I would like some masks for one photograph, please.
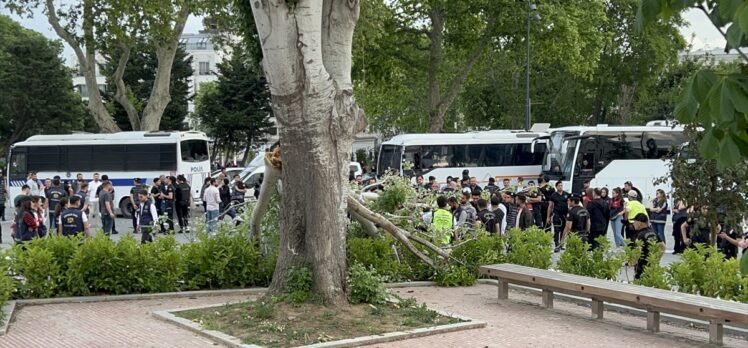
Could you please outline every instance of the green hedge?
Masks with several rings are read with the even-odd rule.
[[[275,256],[262,257],[256,242],[240,234],[223,233],[213,237],[201,234],[197,241],[181,245],[171,236],[158,237],[153,243],[142,244],[131,235],[126,236],[117,242],[102,234],[88,239],[51,236],[44,239],[37,239],[27,244],[15,246],[5,253],[2,268],[8,270],[0,275],[0,302],[12,298],[43,298],[47,297],[164,292],[187,290],[258,286],[268,286],[275,264]]]

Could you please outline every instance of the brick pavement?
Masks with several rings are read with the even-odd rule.
[[[0,336],[0,347],[17,348],[34,348],[49,347],[60,348],[73,347],[77,348],[146,347],[182,348],[201,347],[221,347],[207,339],[152,317],[151,311],[190,307],[211,304],[219,304],[247,299],[247,296],[219,296],[213,297],[167,299],[131,301],[80,303],[27,306],[17,311],[6,336]]]
[[[414,297],[431,307],[468,316],[489,322],[487,328],[464,331],[378,345],[371,347],[536,347],[688,347],[707,346],[708,334],[701,331],[663,324],[659,335],[645,332],[645,319],[605,311],[605,321],[589,320],[590,309],[557,300],[553,310],[541,309],[539,296],[511,291],[509,301],[498,302],[494,285],[477,285],[472,287],[458,288],[419,287],[394,289],[392,291],[402,297]],[[172,325],[153,318],[150,313],[157,310],[180,308],[248,299],[245,295],[212,297],[67,304],[59,304],[24,307],[17,312],[6,336],[0,336],[0,348],[74,347],[78,348],[99,347],[215,347],[220,346],[206,339]],[[725,336],[726,347],[747,347],[748,342]]]

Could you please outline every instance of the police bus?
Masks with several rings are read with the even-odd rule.
[[[536,178],[540,172],[545,146],[541,140],[536,146],[535,153],[530,152],[533,139],[547,135],[548,124],[536,124],[531,131],[497,130],[469,132],[465,133],[421,134],[408,134],[398,135],[381,144],[377,164],[377,176],[381,177],[388,172],[394,171],[409,177],[422,175],[426,178],[433,176],[443,184],[448,176],[461,177],[463,170],[468,169],[471,176],[476,177],[480,183],[485,184],[491,176],[499,181],[508,178],[514,183],[518,177],[529,178]]]
[[[644,204],[652,201],[658,188],[670,193],[670,182],[654,185],[655,180],[668,175],[667,157],[673,150],[677,150],[686,140],[682,127],[663,121],[653,121],[644,126],[611,126],[605,125],[564,127],[553,130],[548,137],[539,137],[536,141],[547,144],[542,172],[553,182],[560,180],[564,183],[565,189],[577,194],[582,194],[584,180],[590,180],[590,187],[622,187],[625,182],[629,181],[641,191]]]
[[[19,194],[22,186],[26,183],[28,171],[36,171],[41,184],[47,178],[60,176],[61,180],[71,182],[76,179],[76,174],[81,173],[86,181],[90,181],[95,173],[108,176],[115,190],[115,210],[129,217],[128,201],[129,195],[135,177],[144,180],[143,184],[152,185],[153,178],[163,175],[173,175],[184,174],[191,186],[193,201],[200,202],[199,194],[204,179],[210,175],[210,160],[207,136],[203,133],[194,131],[182,132],[170,132],[166,131],[144,132],[140,131],[103,134],[78,133],[66,135],[39,135],[33,136],[22,142],[13,144],[10,149],[7,176],[11,198]]]

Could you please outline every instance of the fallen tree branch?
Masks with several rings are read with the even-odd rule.
[[[250,236],[261,233],[261,220],[267,211],[269,203],[273,194],[275,188],[281,176],[281,170],[280,163],[273,158],[273,153],[268,152],[265,156],[265,172],[263,178],[263,182],[260,188],[260,194],[257,200],[257,203],[252,213],[250,224]]]
[[[371,237],[375,238],[379,237],[378,229],[374,223],[367,219],[363,217],[357,212],[353,211],[349,208],[348,211],[352,218],[360,223],[365,233]]]

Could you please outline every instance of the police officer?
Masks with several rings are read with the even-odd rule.
[[[660,250],[664,252],[665,248],[665,243],[653,229],[646,214],[638,213],[633,219],[633,227],[636,232],[636,240],[642,241],[642,251],[635,267],[635,279],[639,279],[641,276],[647,263],[647,261],[650,251],[649,249],[651,241],[657,243]]]
[[[67,197],[67,193],[65,191],[61,186],[60,179],[56,177],[52,182],[52,186],[45,191],[48,202],[50,227],[56,230],[58,229],[57,219],[55,217],[54,212],[57,206],[59,205],[62,198]]]
[[[74,236],[83,233],[87,236],[89,236],[89,228],[86,214],[80,210],[80,204],[81,200],[79,196],[74,196],[69,199],[68,207],[61,211],[58,223],[61,227],[58,231],[58,235],[69,236]]]
[[[564,189],[562,181],[557,181],[555,185],[556,191],[552,193],[549,201],[549,205],[546,220],[546,226],[553,226],[554,240],[556,247],[556,252],[562,248],[562,244],[561,241],[564,227],[564,223],[568,214],[568,201],[570,196]]]
[[[133,186],[130,191],[129,199],[130,203],[129,206],[131,214],[132,220],[133,231],[137,234],[137,219],[135,213],[139,205],[139,193],[142,189],[141,179],[136,177],[133,181]]]
[[[572,232],[580,236],[583,242],[588,242],[589,233],[591,226],[591,220],[588,212],[584,207],[580,205],[581,200],[579,196],[571,196],[568,200],[568,213],[561,244],[561,248],[557,247],[554,252],[558,252],[562,248],[569,233]]]
[[[144,244],[153,241],[152,233],[153,229],[153,223],[158,220],[158,214],[155,205],[148,198],[148,190],[141,190],[139,193],[139,205],[136,214],[138,223],[136,229],[142,234],[141,241]]]
[[[539,191],[541,200],[540,205],[540,210],[541,216],[540,227],[548,229],[550,228],[550,225],[545,223],[545,218],[550,215],[548,213],[549,204],[551,200],[551,197],[555,191],[553,187],[546,176],[539,176],[538,181]]]
[[[179,233],[185,232],[185,233],[189,231],[189,211],[191,199],[191,188],[183,174],[177,177],[176,198],[176,211],[180,228]]]
[[[437,199],[437,204],[438,208],[434,211],[432,219],[433,228],[436,234],[435,242],[440,245],[446,245],[450,243],[452,236],[452,232],[455,224],[453,216],[451,212],[446,209],[448,200],[445,196],[439,196]]]
[[[174,230],[174,213],[175,191],[174,184],[176,180],[173,176],[169,176],[164,179],[161,190],[162,206],[163,209],[162,214],[167,216],[168,231],[173,234]],[[161,232],[166,233],[167,231],[163,223],[161,226]]]

